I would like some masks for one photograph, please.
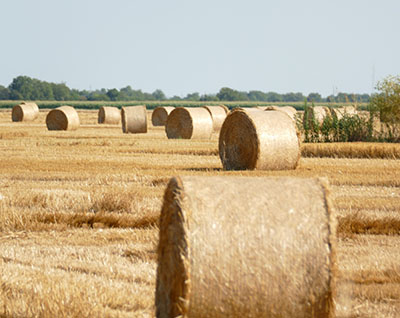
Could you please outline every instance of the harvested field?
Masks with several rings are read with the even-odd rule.
[[[302,157],[296,170],[284,171],[223,171],[218,154],[218,134],[214,133],[209,140],[180,140],[167,138],[163,127],[152,127],[151,112],[148,112],[148,134],[123,134],[119,126],[101,126],[97,124],[97,111],[78,111],[81,123],[78,131],[48,131],[45,122],[47,111],[41,108],[38,118],[30,122],[12,123],[10,110],[0,110],[0,255],[0,317],[153,317],[156,279],[156,249],[158,242],[158,221],[164,190],[171,176],[182,175],[219,176],[273,176],[326,177],[330,183],[331,198],[338,214],[338,238],[337,263],[339,271],[336,306],[337,317],[399,317],[400,306],[400,165],[398,145],[372,144],[336,144],[302,145]]]

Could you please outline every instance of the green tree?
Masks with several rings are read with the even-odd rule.
[[[370,104],[371,108],[379,112],[381,121],[390,124],[400,124],[400,76],[393,76],[391,75],[378,82],[376,89],[380,92],[373,95]]]
[[[10,99],[10,93],[9,89],[1,85],[0,86],[0,100],[6,100]]]
[[[322,100],[322,96],[318,93],[309,93],[309,95],[307,97],[307,101],[310,102],[321,102]]]
[[[106,94],[111,101],[117,101],[119,97],[119,91],[115,88],[111,89],[109,89],[106,93]]]
[[[200,96],[198,92],[193,92],[195,93],[191,93],[187,94],[187,95],[184,99],[184,100],[193,101],[198,101],[200,100]]]
[[[162,90],[158,89],[157,89],[152,93],[152,97],[153,96],[155,100],[165,100],[167,99],[166,96]]]
[[[247,101],[248,99],[247,93],[238,91],[227,87],[224,87],[220,89],[220,90],[217,94],[218,99],[222,101]]]

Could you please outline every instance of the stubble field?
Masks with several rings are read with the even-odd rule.
[[[10,110],[1,110],[0,117],[0,317],[153,317],[156,263],[156,249],[158,238],[158,220],[164,189],[170,177],[178,175],[222,175],[327,177],[331,185],[331,195],[338,217],[338,256],[337,317],[398,317],[400,313],[400,175],[400,160],[393,159],[329,158],[303,157],[296,171],[242,171],[224,172],[218,156],[218,134],[206,141],[167,140],[164,129],[150,126],[149,133],[137,135],[123,134],[120,126],[97,125],[97,111],[79,111],[82,127],[74,132],[47,131],[45,124],[46,110],[41,110],[39,118],[31,123],[12,123]],[[395,157],[400,151],[399,145],[384,145],[356,144],[352,150],[346,145],[307,145],[303,145],[303,154],[329,156],[329,146],[336,149],[332,157],[340,157],[340,148],[354,157],[354,153],[370,153],[369,157]],[[379,151],[388,155],[373,156]]]

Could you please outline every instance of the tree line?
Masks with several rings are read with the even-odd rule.
[[[200,95],[198,92],[188,93],[185,97],[175,96],[168,98],[161,89],[157,89],[151,93],[144,92],[139,89],[133,89],[130,85],[120,89],[113,88],[111,89],[83,90],[71,89],[64,83],[54,83],[43,81],[25,76],[18,76],[12,80],[11,84],[7,87],[0,85],[0,100],[45,100],[70,101],[74,100],[81,101],[129,101],[176,100],[199,101],[249,101],[272,102],[297,102],[306,100],[310,102],[334,102],[338,103],[353,102],[369,103],[370,99],[370,95],[366,94],[358,94],[340,93],[326,97],[322,97],[319,93],[311,93],[306,96],[299,92],[295,93],[293,92],[282,94],[274,92],[264,92],[257,90],[252,90],[248,92],[240,91],[227,87],[221,88],[217,94],[204,94]]]

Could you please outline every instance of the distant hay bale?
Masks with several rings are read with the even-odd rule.
[[[30,103],[22,102],[18,105],[13,106],[12,111],[12,121],[15,122],[28,121],[32,121],[38,117],[39,113],[39,109],[36,103]]]
[[[76,110],[71,106],[62,106],[52,110],[47,114],[46,119],[46,123],[48,130],[75,130],[79,128],[80,122],[78,114]]]
[[[311,125],[312,127],[312,117],[314,116],[316,122],[320,125],[322,124],[324,120],[327,116],[331,116],[331,112],[329,108],[324,106],[316,106],[312,107],[308,107],[308,116],[303,116],[303,122],[304,126],[307,120],[310,127]]]
[[[356,108],[353,106],[343,106],[345,107],[334,108],[330,109],[332,110],[332,115],[337,117],[336,118],[339,120],[343,118],[346,115],[352,116],[357,114]]]
[[[121,111],[122,129],[124,133],[147,133],[147,115],[146,106],[142,105],[138,106],[122,107]]]
[[[217,131],[221,131],[220,130],[229,110],[228,110],[226,106],[202,106],[210,113],[213,123],[213,130],[217,132]]]
[[[291,106],[285,106],[281,107],[277,106],[267,106],[262,108],[264,111],[268,111],[272,110],[279,111],[286,113],[293,121],[294,119],[295,121],[297,112],[295,108]]]
[[[157,107],[153,110],[151,120],[152,118],[152,125],[155,126],[165,126],[169,115],[175,108],[175,107],[170,106],[167,106],[163,107]]]
[[[120,109],[116,107],[103,106],[99,108],[98,115],[98,123],[101,124],[114,124],[116,125],[120,123],[121,119],[121,113]]]
[[[295,125],[288,115],[280,111],[269,111],[255,110],[247,111],[239,109],[229,113],[223,125],[219,137],[219,155],[225,170],[244,170],[248,169],[269,170],[276,170],[295,169],[300,158],[300,147]]]
[[[231,318],[259,317],[326,318],[334,317],[335,282],[337,277],[336,260],[336,219],[330,203],[326,181],[318,179],[241,177],[196,177],[186,176],[171,179],[166,189],[160,219],[155,304],[157,318],[182,317],[227,317]]]
[[[166,127],[166,134],[169,139],[210,139],[213,129],[213,121],[211,116],[208,110],[204,108],[200,107],[188,107],[186,108],[180,107],[173,110],[168,117]]]

